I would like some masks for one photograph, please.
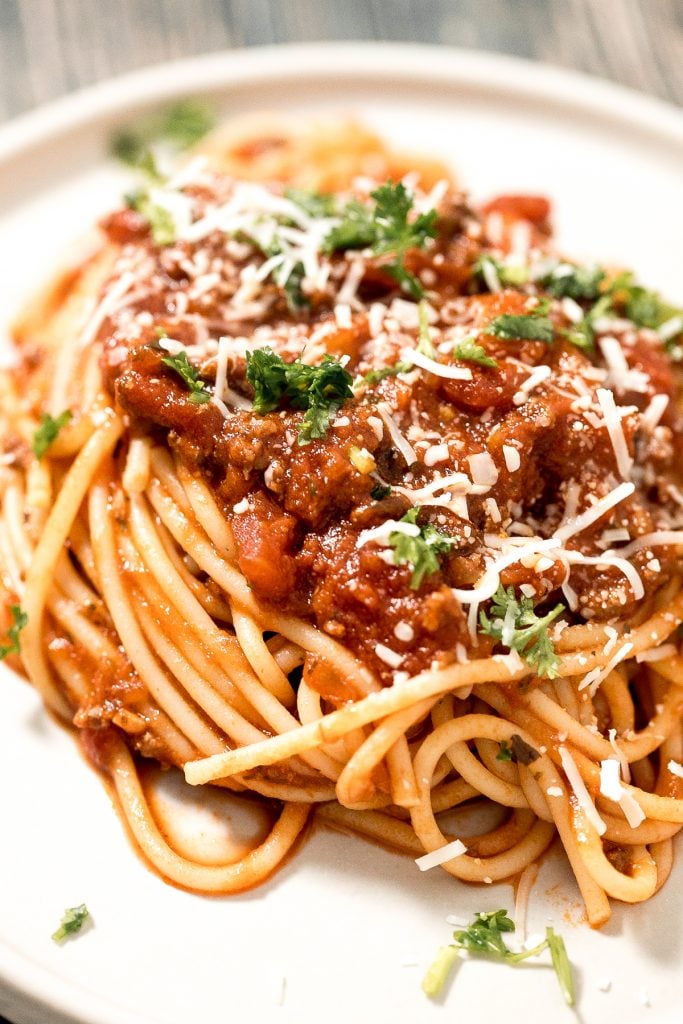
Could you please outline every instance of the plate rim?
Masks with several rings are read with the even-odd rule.
[[[506,54],[438,45],[366,41],[327,42],[235,48],[168,61],[113,77],[78,90],[22,114],[0,125],[0,167],[12,164],[38,147],[86,127],[127,115],[131,107],[146,109],[180,96],[281,81],[293,84],[323,77],[346,85],[368,81],[386,81],[389,76],[403,85],[418,82],[431,86],[468,87],[493,95],[500,94],[563,107],[621,126],[644,131],[683,148],[683,109],[663,100],[585,73]],[[158,1024],[154,1017],[138,1015],[113,1003],[108,997],[77,986],[0,940],[0,1012],[20,1012],[20,1024]],[[670,1010],[657,1020],[665,1024]]]
[[[544,85],[544,99],[627,126],[635,126],[683,145],[683,109],[667,101],[602,78],[543,62],[496,52],[428,44],[344,41],[248,47],[240,50],[225,50],[168,61],[122,74],[82,88],[19,115],[0,125],[0,162],[13,159],[67,131],[85,127],[88,123],[122,113],[132,104],[148,107],[179,95],[198,94],[232,85],[243,86],[278,78],[290,81],[335,75],[350,81],[360,76],[383,81],[389,74],[405,83],[415,80],[474,86],[494,92],[504,88],[507,93],[538,101],[540,83]]]

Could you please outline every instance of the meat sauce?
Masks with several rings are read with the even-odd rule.
[[[102,225],[125,265],[139,268],[144,293],[104,320],[99,334],[105,383],[132,427],[169,445],[184,465],[207,480],[232,527],[240,567],[259,601],[307,618],[358,655],[385,685],[433,665],[492,651],[492,640],[474,633],[452,589],[477,586],[500,534],[550,536],[572,511],[576,516],[612,491],[622,478],[617,452],[605,419],[595,415],[595,392],[608,378],[599,346],[584,352],[566,338],[576,312],[548,295],[554,340],[502,339],[489,331],[497,317],[534,315],[544,294],[540,287],[505,288],[490,294],[475,265],[482,252],[507,253],[512,232],[523,226],[530,249],[542,252],[548,247],[550,209],[544,198],[503,196],[474,212],[456,195],[441,202],[436,240],[406,255],[406,267],[422,281],[429,306],[437,360],[445,367],[470,371],[470,379],[455,379],[414,366],[370,383],[363,375],[395,365],[420,336],[414,311],[381,260],[365,257],[352,306],[336,309],[351,263],[350,255],[332,257],[328,282],[295,314],[288,310],[283,290],[267,278],[260,284],[256,304],[235,302],[248,267],[264,260],[249,244],[229,242],[218,230],[199,241],[156,247],[139,215],[126,210],[113,215]],[[630,539],[672,525],[676,512],[669,485],[678,481],[681,433],[672,366],[655,334],[617,319],[610,324],[627,364],[626,387],[612,384],[636,486],[632,494],[566,542],[566,549],[597,559],[606,549],[605,530],[621,531]],[[355,381],[353,396],[342,403],[324,436],[299,445],[302,412],[286,407],[261,415],[252,409],[253,390],[246,377],[246,350],[267,346],[290,362],[301,355],[316,364],[325,352],[342,359]],[[364,532],[401,517],[415,504],[413,495],[453,473],[475,480],[464,503],[420,500],[417,524],[431,524],[452,541],[438,568],[415,585],[411,564],[396,564],[391,546],[362,541]],[[618,565],[575,564],[570,574],[578,618],[605,620],[634,614],[638,602]],[[210,389],[217,377],[216,339],[229,336],[227,413],[213,402],[196,405],[181,378],[165,362],[164,336],[200,355],[193,364]],[[528,587],[537,605],[559,600],[568,572],[562,561],[534,557],[515,562],[501,573],[502,584]],[[675,548],[662,546],[632,555],[648,601],[668,580],[676,567]],[[643,431],[642,416],[656,394],[671,399],[655,430]],[[457,357],[457,338],[475,343],[495,367]],[[415,458],[398,443],[381,411],[387,411]],[[479,486],[473,467],[483,454],[488,476]]]

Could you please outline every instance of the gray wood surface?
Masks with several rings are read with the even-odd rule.
[[[227,48],[291,42],[366,39],[434,43],[508,53],[584,71],[683,105],[683,0],[0,0],[0,122],[80,87],[153,63]]]
[[[592,73],[683,105],[683,0],[0,0],[0,121],[82,86],[151,63],[225,48],[289,42],[366,39],[429,42],[515,54]]]

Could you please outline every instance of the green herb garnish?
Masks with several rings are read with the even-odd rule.
[[[419,324],[418,331],[418,343],[415,350],[433,360],[438,356],[431,339],[426,301],[420,301],[418,305],[418,320]]]
[[[52,935],[52,939],[58,943],[62,942],[66,937],[74,934],[80,931],[84,923],[89,916],[89,911],[84,903],[79,906],[67,909],[63,915],[58,928]]]
[[[466,338],[454,348],[453,354],[455,358],[464,361],[475,363],[485,367],[498,368],[498,364],[496,360],[486,354],[484,347],[476,343],[473,338]]]
[[[551,344],[553,340],[553,324],[546,314],[549,306],[548,300],[543,300],[528,314],[517,315],[509,314],[503,314],[497,317],[489,324],[484,333],[506,341],[521,340],[541,341],[547,344]]]
[[[375,484],[370,493],[373,500],[378,501],[384,500],[387,497],[392,494],[392,487],[389,485],[385,485],[378,482]]]
[[[410,372],[413,368],[413,364],[406,362],[398,362],[393,365],[370,371],[364,375],[363,379],[371,384],[377,383],[387,378],[395,376],[401,373],[405,373]]]
[[[496,756],[497,760],[505,762],[512,762],[512,752],[509,741],[504,740],[499,743],[499,750]]]
[[[149,189],[140,188],[126,194],[125,199],[126,203],[130,208],[135,210],[149,223],[153,240],[156,245],[163,247],[171,244],[175,241],[176,227],[172,214],[166,207],[155,202]]]
[[[567,1005],[573,1008],[575,997],[571,967],[563,940],[551,927],[546,928],[546,939],[531,949],[515,953],[506,944],[503,934],[515,932],[515,926],[505,909],[486,913],[477,913],[472,923],[467,928],[453,932],[453,943],[442,948],[423,979],[422,986],[424,992],[431,997],[439,995],[453,966],[462,953],[470,955],[487,957],[514,965],[539,955],[547,949],[550,953],[552,965]]]
[[[396,281],[405,293],[418,300],[423,295],[423,288],[416,276],[406,269],[404,262],[407,251],[414,248],[424,248],[428,239],[435,237],[437,213],[432,210],[409,219],[413,209],[413,198],[403,183],[395,184],[388,182],[371,193],[374,207],[352,200],[340,212],[341,222],[330,231],[323,243],[323,250],[329,253],[340,250],[370,248],[376,257],[393,256],[392,260],[382,264],[382,269]]]
[[[69,410],[65,410],[58,417],[54,418],[49,414],[42,415],[40,424],[33,436],[32,443],[32,450],[38,459],[42,459],[51,445],[55,441],[63,427],[70,422],[72,418],[72,414]]]
[[[282,406],[307,410],[299,429],[298,444],[306,445],[313,439],[325,436],[330,423],[345,400],[354,396],[350,386],[354,380],[341,364],[327,354],[318,366],[310,366],[298,360],[288,364],[268,347],[247,354],[247,379],[254,389],[254,411],[261,416]]]
[[[187,149],[209,132],[215,123],[215,116],[208,106],[200,101],[188,99],[180,101],[160,114],[143,120],[136,129],[123,129],[114,136],[111,147],[113,155],[122,162],[140,171],[156,183],[163,183],[164,177],[158,169],[152,146],[165,144],[176,151]]]
[[[163,357],[161,361],[172,369],[182,380],[190,391],[189,400],[195,404],[204,404],[210,401],[211,395],[205,384],[199,377],[198,370],[189,362],[186,351],[182,350],[175,356],[170,355]]]
[[[491,274],[495,275],[498,283],[503,286],[519,287],[529,282],[529,268],[524,265],[509,265],[487,254],[480,256],[474,264],[472,270],[473,274],[481,278],[486,286],[490,288],[489,281]]]
[[[605,271],[597,265],[589,266],[583,266],[561,263],[540,279],[539,284],[557,299],[567,297],[577,300],[584,300],[593,301],[599,299],[601,292],[601,286],[605,279]]]
[[[440,532],[429,523],[419,527],[419,534],[412,536],[397,530],[389,535],[389,544],[394,550],[394,565],[411,564],[413,569],[410,585],[411,589],[419,589],[425,576],[430,576],[440,570],[439,556],[448,552],[454,543],[454,539]],[[413,507],[398,522],[417,525],[418,507]]]
[[[5,633],[5,635],[9,643],[0,644],[0,661],[5,659],[9,655],[14,654],[18,655],[21,653],[20,632],[28,625],[28,616],[19,605],[13,604],[8,608],[12,617],[12,624]]]
[[[552,642],[548,634],[548,627],[564,610],[564,604],[559,604],[545,616],[540,618],[536,615],[531,599],[525,596],[517,597],[513,586],[504,587],[499,585],[491,605],[491,618],[482,610],[479,616],[479,623],[481,632],[506,645],[511,650],[516,650],[535,671],[537,675],[554,678],[558,676],[559,661]]]
[[[303,210],[310,216],[319,219],[336,216],[337,208],[337,201],[334,195],[301,188],[288,187],[284,191],[284,196]]]

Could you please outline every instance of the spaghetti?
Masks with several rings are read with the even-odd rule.
[[[171,179],[155,180],[104,221],[100,248],[35,302],[16,327],[17,365],[3,376],[0,563],[8,642],[2,653],[20,663],[50,709],[77,726],[91,758],[110,775],[135,841],[164,877],[193,890],[234,893],[266,879],[294,846],[311,817],[382,843],[469,882],[488,882],[520,875],[530,887],[539,857],[559,835],[594,927],[609,919],[609,898],[640,903],[660,889],[672,867],[672,838],[683,823],[683,676],[677,629],[683,619],[679,389],[674,362],[682,318],[624,274],[566,263],[552,252],[545,199],[505,196],[474,210],[438,163],[400,158],[357,124],[289,126],[254,120],[219,130]],[[237,861],[212,866],[182,857],[162,835],[139,780],[142,757],[181,767],[191,785],[215,784],[275,802],[280,814],[266,840]],[[464,840],[444,830],[446,818],[484,803],[502,809],[497,827]]]

